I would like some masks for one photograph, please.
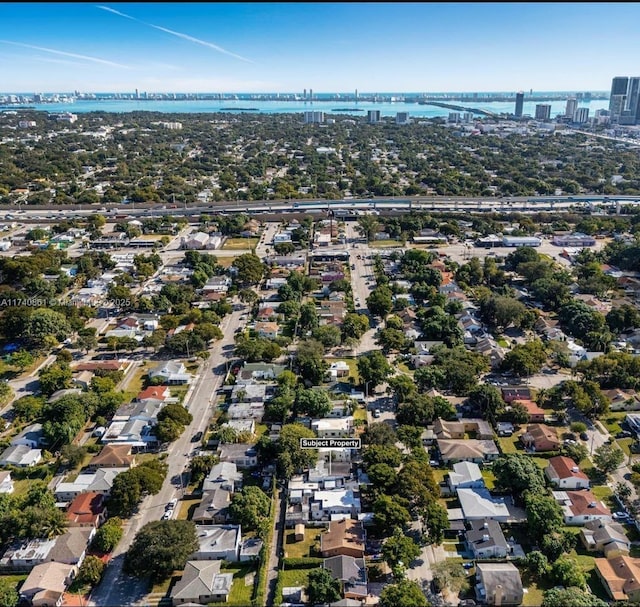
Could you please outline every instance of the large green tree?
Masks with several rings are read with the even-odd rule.
[[[332,603],[339,600],[341,596],[341,585],[339,580],[335,579],[329,570],[321,567],[310,571],[308,577],[307,592],[311,605]]]
[[[137,577],[148,577],[155,581],[160,581],[166,579],[172,575],[174,571],[183,569],[189,556],[197,550],[198,546],[196,531],[196,526],[192,521],[180,520],[165,520],[148,522],[137,534],[131,546],[126,554],[123,567],[126,572]]]
[[[429,603],[426,598],[419,584],[412,580],[404,579],[395,584],[385,586],[380,595],[379,607],[429,607]]]

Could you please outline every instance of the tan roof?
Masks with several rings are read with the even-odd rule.
[[[321,535],[321,552],[324,552],[347,547],[353,550],[361,550],[363,554],[365,549],[364,532],[362,524],[358,521],[348,519],[344,519],[339,521],[334,521],[329,524],[329,529]]]
[[[131,454],[131,445],[120,445],[108,444],[103,447],[101,451],[90,460],[89,466],[94,467],[132,467],[135,456]]]
[[[39,592],[48,591],[60,594],[64,592],[66,585],[65,583],[70,574],[75,570],[75,566],[56,562],[47,562],[35,566],[27,577],[20,590],[21,594],[32,597]]]
[[[530,416],[537,415],[544,415],[545,413],[544,409],[540,408],[537,403],[531,400],[525,399],[516,399],[514,402],[515,405],[517,403],[523,405],[527,410]]]
[[[640,559],[630,557],[626,555],[620,555],[610,559],[602,558],[595,559],[595,565],[601,577],[610,589],[611,595],[614,600],[625,600],[630,593],[640,591]]]

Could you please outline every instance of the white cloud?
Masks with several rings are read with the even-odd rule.
[[[229,51],[218,45],[194,37],[180,32],[146,22],[116,10],[106,6],[101,5],[97,5],[97,8],[136,22],[141,24],[194,43],[199,45],[204,46],[247,63],[255,63],[254,61]]]
[[[79,59],[112,67],[115,67],[123,69],[130,69],[130,67],[128,66],[100,58],[73,53],[27,44],[5,40],[0,40],[0,43],[2,43],[29,49],[36,50],[53,54],[63,56]]]

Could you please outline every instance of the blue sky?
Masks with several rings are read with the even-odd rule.
[[[460,91],[575,90],[608,90],[614,75],[640,75],[640,3],[264,3],[83,3],[0,3],[0,90],[7,92],[97,91],[202,92],[301,92],[305,88],[320,92]]]

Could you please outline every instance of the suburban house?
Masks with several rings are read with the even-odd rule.
[[[484,488],[485,485],[479,465],[473,462],[464,461],[453,464],[453,470],[448,473],[448,486],[453,494],[459,489],[464,488]]]
[[[567,489],[571,490],[582,489],[588,489],[590,485],[589,479],[585,473],[581,471],[575,462],[570,458],[563,456],[549,458],[549,462],[545,470],[545,474],[551,483],[559,489]]]
[[[132,451],[132,446],[128,444],[108,444],[103,447],[99,453],[92,457],[85,469],[87,471],[95,471],[102,468],[122,468],[127,469],[135,466],[136,462],[136,458]]]
[[[14,486],[10,471],[0,471],[0,493],[10,494],[14,492]]]
[[[544,424],[529,424],[526,431],[520,436],[520,440],[527,449],[531,449],[537,452],[552,451],[559,449],[561,444],[556,431],[552,428]]]
[[[511,563],[476,563],[476,580],[475,591],[478,601],[493,606],[516,606],[522,603],[524,595],[522,581],[518,569]]]
[[[55,607],[61,606],[65,590],[75,577],[77,570],[76,566],[55,562],[46,562],[34,567],[20,588],[20,599],[27,602],[34,607]]]
[[[191,374],[186,372],[185,365],[179,361],[165,361],[152,369],[147,373],[150,380],[157,378],[163,379],[163,383],[171,385],[184,384],[190,382],[192,378]]]
[[[635,411],[640,409],[640,398],[636,392],[632,390],[611,389],[609,390],[603,390],[603,394],[609,399],[610,403],[609,409],[612,411]]]
[[[263,541],[258,538],[248,538],[241,543],[239,557],[240,562],[258,561],[263,545]]]
[[[231,394],[231,399],[234,404],[240,402],[245,403],[263,403],[266,397],[267,386],[264,384],[234,384]]]
[[[468,521],[490,519],[501,522],[508,522],[512,517],[504,497],[493,497],[486,488],[468,488],[466,489],[458,489],[457,495],[464,519]]]
[[[42,460],[42,453],[41,449],[34,449],[25,445],[13,445],[5,449],[0,456],[0,466],[5,466],[9,465],[19,467],[31,467],[36,465]]]
[[[611,522],[611,511],[600,501],[596,498],[590,490],[583,490],[579,491],[553,491],[553,497],[561,506],[563,512],[565,524],[570,525],[582,525],[591,520],[597,519],[606,522]]]
[[[43,538],[37,538],[28,540],[18,540],[10,545],[4,552],[0,561],[1,568],[11,568],[16,570],[29,571],[35,566],[46,562],[50,560],[48,557],[56,542],[56,538],[51,539]]]
[[[88,492],[94,492],[109,496],[115,477],[128,469],[122,468],[102,468],[92,472],[82,472],[77,476],[75,481],[58,483],[54,489],[54,494],[57,500],[61,502],[67,502],[71,501],[79,495]]]
[[[227,602],[233,581],[233,573],[220,573],[221,560],[189,560],[186,564],[182,577],[174,586],[170,596],[174,607],[185,604],[200,604],[205,605],[215,602]]]
[[[136,395],[136,400],[139,402],[144,402],[150,400],[156,401],[163,402],[170,397],[170,392],[168,386],[159,385],[161,386],[150,386],[146,388]]]
[[[25,428],[17,435],[11,439],[10,444],[12,446],[16,446],[20,445],[29,447],[33,449],[43,446],[43,435],[42,424],[38,423],[29,425]]]
[[[350,369],[348,365],[345,361],[332,362],[328,370],[331,379],[336,379],[346,377],[348,377],[350,373]]]
[[[286,368],[284,365],[278,365],[270,363],[247,363],[245,362],[239,371],[236,377],[236,384],[241,383],[251,383],[255,381],[274,380],[278,378]]]
[[[356,517],[360,512],[360,499],[356,497],[353,489],[332,489],[328,490],[317,490],[313,492],[312,498],[309,502],[309,513],[312,520],[337,520],[338,517],[345,518],[349,518]]]
[[[468,419],[462,418],[455,421],[448,421],[438,418],[434,423],[434,432],[439,439],[465,439],[467,434],[472,434],[474,439],[481,440],[493,440],[494,434],[490,424],[484,420],[480,419]]]
[[[242,443],[237,444],[221,444],[218,446],[217,453],[221,462],[234,463],[239,469],[257,466],[258,460],[256,446]]]
[[[361,522],[350,519],[342,519],[342,520],[330,522],[328,530],[320,535],[320,551],[323,557],[327,558],[340,555],[349,556],[356,558],[363,558],[365,554],[365,531]]]
[[[78,495],[68,507],[66,513],[67,522],[70,527],[75,526],[99,527],[104,521],[106,517],[105,495],[94,492],[89,492]]]
[[[221,488],[217,488],[210,491],[203,492],[201,503],[197,506],[191,519],[197,524],[211,525],[216,524],[224,524],[228,518],[228,510],[231,500],[231,492],[226,489]]]
[[[242,485],[243,477],[242,473],[238,471],[236,464],[231,462],[220,462],[213,466],[209,474],[203,482],[202,492],[212,491],[219,488],[228,490],[232,493],[241,489]]]
[[[344,598],[349,599],[363,599],[367,597],[368,593],[366,569],[364,559],[350,556],[339,555],[324,560],[323,564],[323,568],[331,572],[333,578],[342,582]]]
[[[347,416],[349,417],[316,419],[311,422],[311,427],[319,438],[331,438],[348,437],[351,435],[353,428],[353,422],[354,418],[351,416]]]
[[[595,569],[609,596],[616,601],[625,601],[636,602],[640,601],[640,559],[631,557],[626,555],[617,555],[610,558],[595,558]]]
[[[588,551],[593,551],[604,553],[605,557],[621,554],[629,554],[631,544],[622,525],[616,522],[604,522],[600,520],[592,520],[587,522],[580,530],[580,537],[583,544]]]
[[[265,406],[263,402],[254,402],[252,403],[233,403],[229,405],[227,412],[227,416],[230,420],[239,419],[253,419],[259,421],[264,417],[265,411]]]
[[[506,539],[498,522],[492,519],[487,518],[483,519],[471,520],[465,535],[465,542],[468,550],[472,552],[475,559],[499,558],[505,558],[510,551]]]
[[[529,423],[543,423],[545,420],[545,411],[541,408],[532,400],[519,399],[511,402],[513,405],[518,404],[524,407],[527,411],[529,415]]]
[[[510,403],[517,400],[532,400],[532,395],[530,389],[525,387],[514,387],[512,388],[502,388],[501,391],[503,400],[507,403]]]
[[[271,321],[261,322],[260,321],[255,323],[255,330],[258,336],[259,337],[267,339],[275,340],[279,334],[280,330],[280,325],[276,322],[269,322]]]
[[[72,527],[67,528],[66,532],[57,538],[54,546],[48,555],[48,560],[56,562],[80,567],[86,555],[86,551],[88,546],[97,531],[94,527]]]
[[[493,440],[479,440],[475,439],[459,440],[447,440],[439,439],[436,441],[441,460],[446,464],[463,461],[468,461],[478,463],[495,460],[499,455],[499,451]]]
[[[195,553],[189,557],[194,560],[226,560],[231,562],[235,562],[239,560],[239,555],[241,539],[241,529],[239,525],[197,525],[196,529],[199,546]]]

